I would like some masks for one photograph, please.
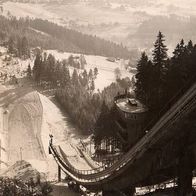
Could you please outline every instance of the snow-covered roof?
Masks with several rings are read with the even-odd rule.
[[[142,113],[147,111],[147,107],[145,106],[139,101],[133,98],[120,98],[115,101],[115,102],[118,108],[123,111],[129,113]]]

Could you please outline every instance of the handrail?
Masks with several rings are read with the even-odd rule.
[[[134,160],[140,156],[146,151],[148,147],[160,139],[164,134],[167,130],[167,128],[173,124],[177,120],[185,115],[189,112],[196,107],[196,82],[189,90],[185,91],[181,99],[177,99],[177,102],[165,113],[163,115],[154,125],[150,131],[133,146],[120,160],[116,162],[111,166],[106,169],[102,167],[97,169],[87,170],[80,170],[76,169],[72,166],[68,165],[65,159],[62,159],[61,155],[57,151],[55,147],[51,143],[50,146],[54,157],[56,157],[62,166],[75,177],[77,181],[85,183],[91,183],[103,180],[123,171],[131,164],[132,164]]]

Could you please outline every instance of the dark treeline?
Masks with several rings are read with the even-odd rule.
[[[92,129],[97,119],[100,114],[101,110],[103,104],[107,104],[108,108],[112,107],[113,99],[115,95],[119,92],[123,91],[129,84],[130,86],[130,82],[124,79],[120,80],[119,79],[117,83],[113,83],[109,86],[105,88],[102,92],[98,91],[99,92],[95,91],[95,84],[94,82],[97,76],[98,72],[96,68],[93,70],[90,69],[89,72],[85,70],[74,69],[72,74],[70,74],[69,67],[69,61],[65,61],[65,60],[61,62],[56,60],[54,56],[50,55],[42,54],[38,53],[35,60],[33,70],[33,74],[34,78],[38,85],[51,88],[56,89],[56,98],[58,101],[69,115],[75,124],[80,128],[87,134],[92,133]]]
[[[135,90],[137,98],[141,100],[142,102],[148,106],[150,111],[153,116],[162,109],[174,98],[179,91],[181,89],[191,80],[195,77],[196,71],[196,45],[193,45],[192,41],[189,41],[188,44],[185,44],[183,39],[179,44],[178,43],[175,49],[171,58],[168,58],[166,45],[164,43],[164,38],[163,33],[159,32],[157,39],[155,43],[154,48],[152,55],[152,60],[143,52],[137,65],[136,84],[136,88]]]
[[[52,189],[51,185],[47,182],[44,183],[40,181],[39,176],[36,180],[36,182],[35,183],[33,178],[30,178],[30,180],[24,182],[24,181],[15,178],[13,179],[5,177],[0,177],[0,195],[3,196],[43,196],[47,196],[51,195]]]
[[[9,53],[14,54],[18,57],[23,58],[25,59],[30,57],[30,50],[28,41],[26,37],[25,36],[23,37],[18,37],[15,39],[12,37],[10,37],[7,43],[8,51]]]
[[[10,43],[14,50],[21,46],[22,40],[25,39],[28,41],[28,47],[35,47],[39,46],[45,49],[56,49],[60,51],[64,51],[68,52],[89,54],[106,56],[117,57],[130,58],[130,52],[123,46],[94,36],[83,34],[74,30],[69,29],[50,22],[46,20],[36,19],[22,18],[18,20],[14,17],[6,18],[0,15],[0,43]]]
[[[167,52],[168,49],[164,43],[164,36],[160,31],[154,46],[154,51],[153,49],[152,57],[148,57],[144,51],[141,56],[138,62],[137,66],[137,70],[135,88],[136,99],[137,98],[149,108],[149,120],[153,119],[158,116],[159,112],[166,108],[171,101],[175,98],[182,88],[186,87],[188,89],[191,85],[190,81],[196,82],[196,45],[193,45],[192,41],[189,41],[186,45],[183,40],[178,44],[175,49],[171,58],[168,57]],[[100,151],[101,142],[111,142],[111,138],[118,141],[116,134],[118,131],[118,127],[116,127],[113,120],[115,115],[115,109],[113,106],[110,110],[106,104],[102,104],[101,113],[95,125],[94,137],[95,145],[96,150]]]
[[[111,85],[107,87],[101,92],[96,92],[92,91],[92,85],[90,85],[90,90],[85,84],[86,77],[84,76],[86,71],[78,75],[76,69],[72,75],[70,84],[69,82],[64,88],[58,89],[56,93],[56,97],[59,102],[65,109],[65,110],[69,115],[75,124],[79,126],[85,133],[89,134],[94,132],[94,126],[98,118],[102,112],[103,105],[107,106],[108,110],[112,107],[114,98],[118,92],[124,91],[125,86],[123,86],[121,81],[124,81],[124,79],[120,80],[116,83],[112,83]],[[88,81],[91,80],[88,73]],[[126,87],[130,84],[126,83]]]
[[[78,52],[88,54],[116,57],[122,57],[126,58],[130,57],[130,52],[124,47],[115,43],[108,41],[107,41],[96,36],[88,35],[84,34],[80,32],[57,25],[57,24],[46,21],[39,19],[35,19],[37,20],[30,20],[30,23],[29,21],[31,27],[46,33],[57,39],[61,40],[61,44],[63,44],[69,41],[73,46],[75,46],[77,51],[71,51],[74,52]]]

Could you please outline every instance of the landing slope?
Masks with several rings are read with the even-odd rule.
[[[25,95],[14,103],[11,109],[10,114],[8,118],[8,136],[9,154],[8,158],[10,163],[15,163],[18,159],[19,154],[20,158],[25,160],[30,159],[37,159],[42,160],[46,157],[40,136],[41,132],[42,122],[43,110],[41,102],[39,98],[39,94],[36,92],[32,92]]]
[[[54,143],[57,145],[61,145],[66,153],[68,158],[73,165],[79,169],[90,169],[88,165],[83,158],[81,158],[76,146],[79,144],[80,140],[83,136],[78,134],[78,130],[70,123],[70,119],[65,115],[63,115],[57,105],[56,105],[47,97],[28,87],[23,87],[7,90],[0,94],[1,98],[0,102],[1,116],[1,126],[2,128],[1,133],[5,133],[2,139],[2,146],[5,152],[1,151],[4,155],[4,159],[9,166],[22,159],[30,163],[36,169],[40,172],[44,172],[48,180],[57,179],[57,171],[56,164],[52,156],[48,155],[48,148],[49,134],[54,134]]]

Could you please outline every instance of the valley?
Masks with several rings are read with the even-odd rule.
[[[94,1],[63,1],[63,3],[56,1],[41,1],[36,4],[31,1],[24,3],[20,1],[16,2],[3,2],[3,15],[7,15],[8,11],[12,15],[18,17],[42,18],[66,27],[72,29],[88,34],[95,35],[108,40],[114,41],[118,43],[122,43],[128,47],[132,51],[145,50],[150,51],[152,47],[152,42],[154,35],[160,30],[165,33],[170,50],[172,51],[175,46],[175,43],[179,41],[183,36],[185,40],[195,39],[196,36],[192,30],[188,31],[193,33],[187,34],[187,28],[194,29],[195,23],[193,22],[195,15],[196,6],[194,1],[189,2],[191,6],[188,5],[185,1],[181,1],[180,6],[176,0],[170,1],[149,1],[144,2],[140,1],[114,1],[104,1],[98,3]],[[182,31],[182,34],[177,33]],[[161,24],[163,20],[165,23]]]

